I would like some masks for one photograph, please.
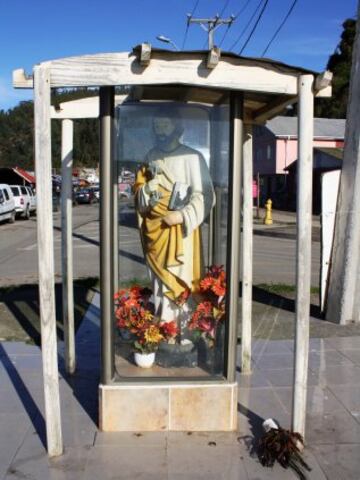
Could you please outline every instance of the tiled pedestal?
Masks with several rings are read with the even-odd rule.
[[[100,385],[99,389],[100,429],[106,431],[235,431],[237,427],[237,383],[195,384],[164,384],[138,385],[114,385],[110,386]]]

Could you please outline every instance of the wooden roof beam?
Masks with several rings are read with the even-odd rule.
[[[33,89],[34,86],[33,77],[32,75],[28,75],[26,74],[24,69],[17,69],[13,71],[12,76],[13,86],[14,88],[29,89]]]
[[[320,96],[326,96],[331,97],[332,93],[332,90],[331,85],[333,77],[333,73],[331,71],[327,70],[322,73],[316,77],[315,82],[314,90],[315,92],[315,97],[320,92],[323,94]]]
[[[253,113],[253,122],[259,124],[263,123],[281,113],[288,106],[292,105],[298,101],[297,96],[287,97],[281,96],[277,96],[274,100],[263,107],[259,109]]]
[[[141,44],[136,46],[133,50],[136,55],[139,62],[142,67],[146,67],[150,64],[151,56],[151,44],[149,43],[143,43]]]
[[[288,106],[292,105],[297,102],[298,98],[297,96],[285,97],[281,95],[277,97],[271,102],[265,106],[253,113],[253,119],[254,123],[263,123],[268,120],[279,114]],[[319,75],[315,78],[314,87],[314,91],[315,97],[319,96],[324,97],[331,97],[332,89],[331,84],[333,76],[332,72],[326,71]]]
[[[220,59],[221,53],[221,52],[220,48],[216,47],[214,47],[208,52],[207,61],[207,68],[210,69],[214,69],[218,64]]]

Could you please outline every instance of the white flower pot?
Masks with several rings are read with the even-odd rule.
[[[151,368],[153,365],[155,361],[155,352],[147,354],[143,353],[135,352],[134,357],[136,365],[142,368]]]

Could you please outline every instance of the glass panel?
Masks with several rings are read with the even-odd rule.
[[[178,378],[224,378],[225,337],[226,257],[229,156],[229,110],[227,105],[209,106],[195,104],[167,103],[156,104],[147,102],[121,105],[116,110],[117,148],[115,159],[118,178],[119,262],[118,292],[114,301],[115,315],[115,370],[117,379],[153,377]],[[139,362],[154,361],[150,368],[144,368]]]

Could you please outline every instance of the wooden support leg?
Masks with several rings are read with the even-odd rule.
[[[253,243],[253,194],[252,196],[253,178],[252,147],[252,129],[251,125],[246,125],[245,130],[243,150],[243,227],[242,250],[242,330],[241,343],[242,347],[241,354],[241,369],[243,373],[250,373],[251,369],[251,343],[252,311],[252,277]]]
[[[295,334],[295,360],[292,417],[292,429],[304,435],[305,430],[308,366],[309,336],[310,298],[311,276],[311,241],[312,219],[312,188],[313,166],[313,116],[314,104],[312,87],[314,79],[312,75],[302,75],[299,79],[298,161],[297,196],[297,237],[296,260],[296,306],[295,317],[296,321]]]
[[[335,230],[331,267],[326,314],[326,319],[344,325],[352,321],[360,323],[360,297],[359,293],[360,285],[360,140],[360,23],[360,2],[358,8],[357,32],[354,43],[349,100],[347,112],[347,116],[343,162],[341,174],[338,204],[336,213]]]
[[[47,437],[47,446],[49,457],[63,454],[60,406],[57,354],[54,276],[53,224],[51,166],[51,130],[50,107],[50,81],[49,70],[44,66],[35,66],[34,72],[35,120],[35,151],[36,173],[37,208],[38,257],[39,265],[39,286],[42,354],[44,387],[46,431]]]
[[[61,211],[61,224],[62,236],[61,240],[62,250],[62,288],[63,310],[64,339],[65,349],[65,361],[66,371],[70,374],[74,374],[76,367],[75,346],[74,307],[73,284],[73,260],[72,237],[72,177],[73,155],[73,121],[65,118],[62,122],[62,141],[61,145],[62,165]]]

